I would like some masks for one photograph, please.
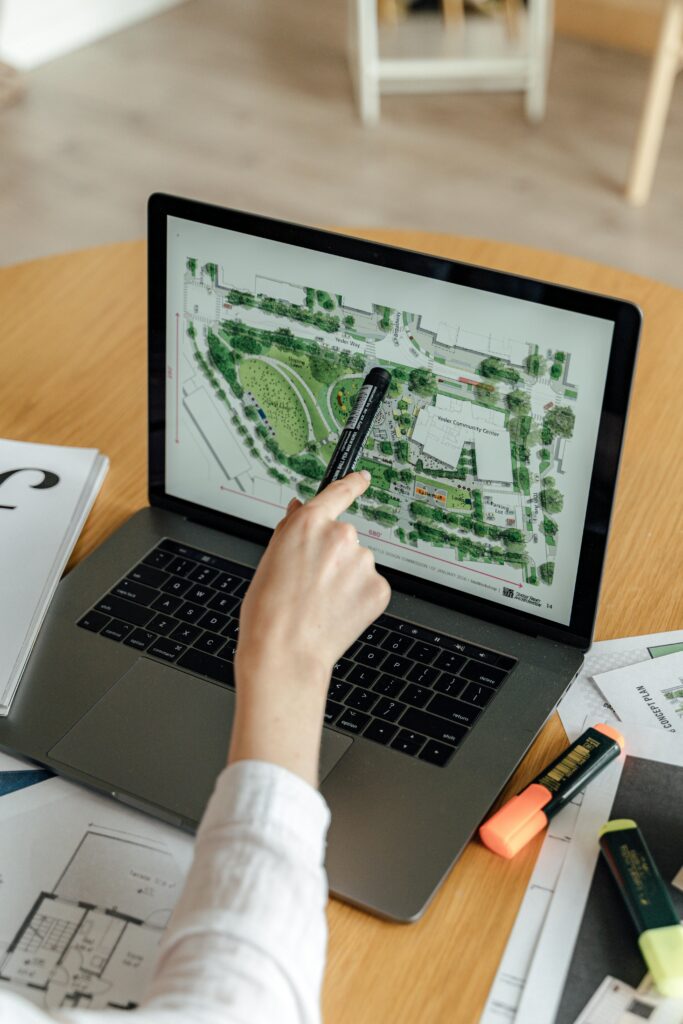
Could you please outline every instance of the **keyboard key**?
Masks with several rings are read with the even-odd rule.
[[[92,632],[98,633],[110,620],[110,617],[104,614],[99,613],[95,611],[90,611],[79,620],[77,625]]]
[[[412,667],[407,676],[407,680],[418,684],[422,686],[431,686],[440,674],[438,670],[432,666],[417,663]]]
[[[406,684],[405,680],[396,678],[387,674],[382,674],[373,686],[374,691],[388,697],[394,697],[398,696]]]
[[[408,704],[417,707],[423,707],[433,695],[431,690],[413,683],[406,686],[401,695],[401,699]]]
[[[388,634],[388,630],[380,628],[377,624],[373,623],[358,639],[364,643],[378,646],[381,642]]]
[[[130,632],[134,628],[131,624],[118,620],[114,619],[101,631],[101,635],[117,641],[123,640]]]
[[[380,666],[387,656],[386,652],[382,651],[378,648],[367,645],[363,645],[359,651],[355,655],[355,661],[375,668]]]
[[[162,585],[161,589],[164,593],[168,593],[177,596],[182,597],[186,592],[192,586],[192,582],[181,577],[177,576],[172,576]]]
[[[333,678],[328,690],[328,696],[335,701],[343,701],[344,697],[349,693],[352,688],[350,683],[337,679]]]
[[[466,685],[466,681],[459,677],[444,673],[439,678],[433,685],[433,689],[441,693],[455,697],[459,696]]]
[[[155,638],[155,634],[146,630],[139,629],[135,629],[123,640],[123,644],[139,650],[146,650]]]
[[[158,595],[158,591],[152,588],[136,582],[130,579],[125,579],[115,586],[111,592],[115,595],[145,606],[150,605],[152,601],[156,599]]]
[[[324,718],[325,723],[329,725],[334,723],[344,709],[342,705],[330,700],[328,700],[325,707]]]
[[[369,715],[357,710],[348,708],[345,708],[336,723],[337,727],[342,729],[350,733],[360,734],[370,719]]]
[[[351,682],[359,686],[370,687],[377,678],[379,674],[377,670],[362,665],[356,664],[348,674],[346,678]]]
[[[209,585],[213,586],[213,583],[219,575],[219,571],[204,564],[199,564],[194,567],[189,574],[189,578],[198,584]]]
[[[162,659],[166,661],[173,662],[186,650],[185,645],[166,637],[162,637],[154,642],[148,650],[149,654]]]
[[[227,661],[233,661],[236,653],[237,643],[232,640],[228,640],[225,646],[220,650],[219,655],[220,658]]]
[[[507,673],[501,669],[491,667],[485,664],[480,664],[474,661],[469,661],[464,667],[460,669],[460,675],[475,682],[483,683],[489,686],[497,687],[503,680]]]
[[[445,765],[452,754],[455,748],[445,744],[439,743],[433,740],[428,740],[419,754],[419,758],[423,760],[439,766]]]
[[[406,658],[396,655],[389,655],[381,667],[384,673],[397,677],[404,677],[411,667],[413,663]]]
[[[160,594],[152,604],[151,607],[156,610],[164,613],[173,614],[183,601],[181,597],[168,594]]]
[[[206,604],[211,597],[215,594],[214,590],[203,585],[195,585],[188,590],[185,595],[186,600],[202,604]]]
[[[449,673],[457,673],[460,667],[466,662],[466,658],[462,655],[457,654],[449,651],[442,651],[434,663],[434,667]]]
[[[241,577],[221,572],[213,582],[212,587],[219,592],[226,594],[231,594],[242,581]]]
[[[226,642],[225,638],[221,637],[214,633],[209,632],[205,632],[200,638],[195,641],[194,646],[196,649],[210,654],[216,654],[224,647]]]
[[[202,628],[218,633],[224,631],[229,621],[228,616],[209,610],[202,617],[198,623]]]
[[[160,568],[169,564],[173,557],[171,553],[157,548],[148,554],[143,560],[144,564]]]
[[[481,709],[464,702],[441,694],[436,694],[430,702],[428,709],[430,713],[444,717],[451,721],[457,722],[468,727],[473,726],[480,714]]]
[[[138,583],[158,589],[168,578],[168,574],[158,569],[143,563],[141,563],[128,572],[128,578]]]
[[[168,567],[168,572],[181,576],[187,576],[194,566],[194,562],[186,558],[177,558],[172,561]]]
[[[202,617],[205,611],[203,606],[189,602],[186,602],[180,606],[175,613],[176,617],[186,622],[190,622],[195,623]]]
[[[245,580],[237,586],[237,588],[233,591],[233,595],[239,598],[241,598],[245,595],[251,580]]]
[[[194,647],[188,649],[177,661],[178,666],[191,670],[229,687],[234,687],[234,676],[232,664],[224,660],[198,650]]]
[[[408,649],[412,646],[413,640],[407,636],[402,636],[392,631],[382,642],[380,646],[390,653],[401,655],[405,654]]]
[[[227,594],[217,593],[208,601],[208,608],[219,612],[219,613],[228,615],[239,605],[239,600],[235,597]]]
[[[154,612],[145,607],[115,596],[109,595],[95,605],[95,610],[139,626],[145,626],[153,616]]]
[[[352,659],[357,651],[360,650],[361,646],[360,642],[356,641],[353,645],[344,652],[343,657],[347,659]]]
[[[178,626],[170,635],[172,639],[177,640],[185,644],[191,644],[202,632],[199,626],[181,622]]]
[[[425,737],[408,730],[401,729],[397,735],[390,744],[392,748],[413,756],[417,754],[425,741]]]
[[[238,635],[239,629],[239,619],[233,617],[229,622],[227,627],[222,631],[227,637],[231,639],[236,640]]]
[[[385,746],[390,741],[397,731],[397,726],[391,724],[387,722],[373,719],[367,727],[363,735],[364,738],[370,739]]]
[[[422,640],[429,642],[429,638],[433,635],[431,631],[416,624],[401,620],[395,619],[389,624],[391,629],[398,631],[404,635],[412,637],[413,639]]]
[[[459,724],[451,723],[427,712],[413,708],[408,708],[402,716],[399,724],[404,728],[421,732],[432,739],[452,745],[456,747],[467,734],[467,729]]]
[[[392,722],[397,720],[401,712],[405,710],[406,705],[402,703],[386,697],[383,697],[375,707],[373,711],[373,715],[384,720]]]
[[[496,663],[496,667],[508,672],[517,664],[517,659],[510,656],[502,655],[498,655]]]
[[[158,615],[148,623],[149,630],[162,635],[167,635],[179,624],[179,620],[173,617],[165,615]]]
[[[353,665],[351,661],[345,658],[342,658],[333,666],[332,673],[333,677],[343,678]]]
[[[485,708],[493,696],[495,691],[485,686],[473,683],[468,683],[460,696],[461,700],[464,700],[480,708]]]
[[[439,652],[439,648],[428,643],[416,642],[408,652],[410,659],[426,664],[430,664]]]
[[[360,687],[356,687],[346,698],[345,705],[364,711],[370,711],[378,699],[378,695]]]
[[[453,638],[448,637],[444,639],[444,646],[451,650],[478,661],[483,661],[492,664],[497,664],[498,655],[493,652],[475,645]]]

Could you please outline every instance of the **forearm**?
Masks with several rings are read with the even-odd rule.
[[[179,1013],[185,1021],[247,1021],[251,1024],[276,1020],[281,1024],[310,1024],[319,1020],[319,996],[325,958],[327,885],[323,867],[324,841],[330,814],[322,798],[303,781],[271,764],[244,762],[229,767],[221,778],[199,831],[194,865],[164,941],[159,967],[145,1008],[150,1012]]]

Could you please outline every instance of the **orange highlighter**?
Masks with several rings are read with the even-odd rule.
[[[538,833],[546,827],[550,819],[623,751],[625,744],[623,736],[612,726],[602,723],[589,728],[519,794],[513,797],[480,827],[480,839],[490,850],[506,858],[512,858]]]

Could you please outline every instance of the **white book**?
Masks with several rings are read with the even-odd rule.
[[[27,443],[0,439],[0,717],[8,714],[23,671],[55,589],[96,497],[110,462],[96,450]]]

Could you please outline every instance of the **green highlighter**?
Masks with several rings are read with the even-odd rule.
[[[600,829],[599,844],[628,909],[639,935],[638,944],[658,990],[665,997],[683,998],[683,927],[651,854],[635,821],[628,819],[611,820]]]

